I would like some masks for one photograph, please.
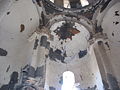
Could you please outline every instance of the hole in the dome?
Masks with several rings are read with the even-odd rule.
[[[82,7],[89,5],[89,2],[86,0],[80,0],[81,2]]]

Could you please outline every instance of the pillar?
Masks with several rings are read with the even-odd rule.
[[[42,88],[44,88],[45,84],[46,72],[46,63],[47,57],[46,57],[48,54],[49,49],[50,45],[50,44],[47,40],[47,36],[43,35],[42,35],[40,39],[40,42],[38,52],[38,57],[36,58],[38,58],[36,71],[35,74],[35,78],[39,80],[40,78],[40,85],[38,85]]]
[[[114,73],[113,70],[112,65],[108,56],[107,55],[104,45],[105,44],[101,41],[97,41],[99,42],[96,44],[95,43],[94,50],[96,57],[97,61],[100,71],[103,81],[103,82],[105,89],[106,90],[110,89],[111,90],[119,90],[118,82],[117,81],[115,75],[114,77]]]

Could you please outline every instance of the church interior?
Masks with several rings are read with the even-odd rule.
[[[0,0],[0,90],[120,90],[120,28],[120,0]]]

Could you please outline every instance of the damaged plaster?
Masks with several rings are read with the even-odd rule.
[[[98,63],[96,59],[96,54],[95,54],[92,46],[96,43],[96,38],[99,32],[100,36],[101,35],[100,39],[104,40],[103,36],[105,30],[110,41],[110,43],[105,41],[105,44],[109,50],[108,53],[111,49],[111,42],[119,44],[120,43],[119,36],[119,15],[120,17],[119,3],[114,6],[107,12],[106,17],[104,17],[103,23],[98,27],[96,23],[92,20],[96,10],[100,7],[100,14],[108,7],[112,0],[108,0],[104,2],[100,0],[93,1],[96,2],[85,7],[77,7],[76,4],[78,2],[70,3],[72,7],[71,9],[56,6],[54,3],[49,2],[49,0],[29,0],[31,1],[25,0],[16,0],[9,9],[9,10],[5,11],[5,17],[1,19],[0,26],[0,60],[1,66],[0,71],[1,71],[0,75],[0,79],[2,87],[1,86],[0,90],[13,90],[15,83],[19,84],[17,89],[25,86],[20,86],[24,84],[26,86],[30,83],[30,86],[24,88],[27,89],[34,89],[43,88],[39,90],[41,90],[47,86],[48,90],[61,90],[61,86],[63,82],[62,74],[68,70],[72,71],[75,75],[75,84],[78,89],[85,90],[105,90],[102,88],[108,89],[108,83],[102,80],[101,74],[99,70]],[[118,69],[120,64],[118,62],[115,67],[116,60],[111,63],[114,67],[115,73],[117,75],[108,74],[108,79],[111,84],[115,90],[119,89],[119,80],[120,82]],[[40,38],[35,37],[34,42],[29,40],[30,36],[35,31]],[[117,54],[114,56],[118,57],[119,55]],[[23,82],[22,83],[18,82],[18,80]],[[12,72],[11,78],[9,77]],[[93,42],[90,44],[90,40]],[[17,77],[20,75],[20,78]]]
[[[1,48],[0,49],[0,56],[5,56],[9,53],[7,51]]]

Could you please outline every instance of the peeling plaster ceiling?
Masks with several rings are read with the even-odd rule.
[[[98,66],[95,54],[92,46],[90,49],[90,47],[89,40],[91,36],[91,33],[94,34],[94,25],[91,21],[93,20],[84,19],[86,20],[80,19],[84,17],[77,17],[77,20],[73,14],[73,16],[71,15],[74,11],[71,11],[70,15],[67,15],[69,19],[67,22],[65,17],[63,20],[58,20],[60,19],[56,16],[51,16],[56,18],[55,23],[52,23],[50,26],[45,23],[43,23],[47,25],[45,26],[43,25],[44,29],[46,27],[50,29],[50,31],[47,31],[48,29],[45,30],[50,33],[53,38],[52,40],[48,39],[47,34],[42,32],[38,34],[43,35],[41,38],[40,37],[37,39],[36,39],[35,43],[29,41],[28,39],[31,34],[36,31],[36,27],[37,29],[39,25],[39,19],[42,18],[43,22],[47,22],[45,21],[47,16],[48,15],[45,16],[43,12],[43,17],[38,16],[38,11],[39,11],[41,15],[42,9],[40,6],[40,2],[38,8],[35,3],[29,0],[16,0],[11,4],[8,0],[4,0],[0,0],[0,13],[0,61],[1,65],[0,72],[0,85],[2,86],[13,85],[13,80],[17,80],[14,83],[15,85],[16,84],[18,80],[18,76],[20,72],[21,68],[22,68],[29,63],[33,64],[37,67],[36,71],[34,67],[31,67],[33,71],[36,75],[36,72],[41,75],[42,76],[46,75],[46,78],[37,77],[37,80],[41,79],[40,80],[40,85],[42,82],[42,86],[44,86],[43,83],[44,83],[44,79],[46,79],[45,83],[48,88],[53,89],[57,88],[57,90],[60,90],[61,84],[59,81],[61,80],[62,75],[66,70],[70,70],[75,73],[76,83],[80,84],[79,88],[81,88],[85,90],[97,89],[98,90],[103,90],[103,85],[102,80]],[[120,9],[120,3],[117,3],[116,5],[109,9],[109,10],[104,18],[102,26],[104,30],[107,34],[110,41],[115,44],[119,45],[120,41],[120,37],[119,39],[120,33],[119,29],[120,25],[119,23]],[[113,53],[116,50],[113,50],[112,53],[113,58],[117,61],[111,61],[114,63],[115,73],[117,73],[118,79],[119,77],[119,59],[119,52],[117,53]],[[97,2],[96,0],[88,0],[90,3]],[[39,47],[38,52],[33,50],[35,50],[37,46]],[[102,9],[103,10],[107,7],[107,3]],[[84,10],[89,12],[90,8],[88,8]],[[8,1],[7,2],[4,9],[4,5],[6,1]],[[75,12],[77,16],[79,10]],[[75,18],[73,23],[71,18]],[[46,73],[44,73],[44,68],[46,68]],[[87,13],[87,16],[90,16],[90,13]],[[83,12],[82,11],[81,8],[79,13]],[[113,56],[116,55],[117,59]],[[61,8],[57,9],[61,11]],[[69,11],[69,9],[68,11],[64,11],[64,13]],[[33,58],[33,63],[31,63],[31,62]],[[10,90],[13,90],[13,86],[11,87],[12,89]],[[94,13],[95,8],[93,11],[91,10]],[[80,24],[79,21],[83,23]],[[40,45],[37,43],[40,42]],[[43,41],[42,38],[43,37],[44,37]],[[117,48],[116,51],[119,50]],[[85,16],[85,14],[82,15]],[[33,5],[35,4],[36,6]],[[10,7],[8,6],[11,5]],[[39,39],[40,38],[41,42]],[[36,52],[38,53],[33,53]]]
[[[74,23],[76,24],[72,26],[75,27],[78,31],[79,29],[79,33],[78,33],[73,36],[72,35],[72,39],[68,38],[64,40],[60,40],[58,34],[57,36],[55,32],[54,31],[58,28],[56,27],[61,27],[64,22],[65,24],[65,21],[61,21],[61,22],[56,23],[53,25],[52,26],[50,29],[51,31],[51,33],[54,37],[54,39],[55,40],[51,41],[51,46],[53,49],[54,50],[58,49],[62,51],[63,55],[66,51],[66,55],[67,55],[65,59],[65,61],[69,61],[68,62],[75,58],[76,56],[76,58],[78,57],[79,59],[78,53],[81,51],[79,50],[83,51],[87,49],[89,45],[88,41],[90,36],[90,35],[86,28],[83,26],[77,23]]]

